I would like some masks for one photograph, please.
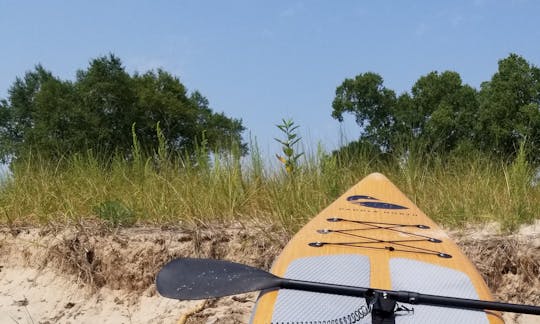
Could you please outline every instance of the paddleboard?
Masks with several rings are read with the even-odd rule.
[[[374,172],[355,185],[303,227],[289,242],[273,264],[271,272],[276,275],[288,278],[344,285],[419,292],[426,294],[475,299],[493,300],[490,291],[475,267],[441,228],[428,217],[382,174]],[[490,311],[478,311],[441,307],[397,303],[391,305],[393,315],[384,312],[385,307],[381,296],[368,300],[363,298],[282,289],[261,293],[254,308],[250,322],[255,324],[346,323],[440,323],[503,323],[499,313]]]

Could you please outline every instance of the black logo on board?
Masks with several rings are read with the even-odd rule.
[[[394,209],[392,210],[401,209],[409,209],[401,205],[394,204],[386,202],[383,202],[376,198],[371,196],[363,195],[355,195],[347,197],[347,201],[351,202],[351,203],[366,207],[372,208],[385,209]]]

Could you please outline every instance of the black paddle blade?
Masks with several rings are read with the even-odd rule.
[[[192,300],[214,298],[267,289],[276,289],[280,287],[281,278],[275,276],[263,270],[241,264],[221,260],[188,258],[180,258],[172,261],[167,264],[161,269],[156,278],[156,284],[158,292],[163,296],[168,298],[186,300]]]

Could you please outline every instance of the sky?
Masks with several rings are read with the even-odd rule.
[[[465,83],[477,88],[497,71],[497,61],[517,52],[534,65],[540,65],[540,29],[538,25],[539,1],[512,0],[506,1],[473,0],[467,1],[227,1],[100,1],[40,1],[0,0],[0,98],[6,98],[10,86],[16,78],[39,63],[62,79],[74,80],[77,69],[85,69],[92,58],[112,53],[121,58],[127,70],[131,72],[162,68],[177,76],[190,91],[197,90],[207,97],[213,110],[241,120],[246,128],[245,139],[255,138],[264,155],[270,158],[281,149],[273,138],[282,136],[276,125],[284,118],[299,124],[305,150],[313,150],[319,142],[329,151],[358,137],[360,129],[349,116],[342,125],[331,116],[335,90],[344,80],[369,71],[380,74],[384,78],[385,86],[399,93],[409,91],[419,77],[433,71],[453,70],[459,73]]]

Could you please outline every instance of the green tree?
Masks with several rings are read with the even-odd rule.
[[[11,125],[10,121],[11,119],[8,101],[3,98],[0,102],[0,126],[0,141],[0,156],[7,156],[9,151],[10,151],[9,142],[6,143],[2,134],[6,134],[6,135],[11,133]],[[6,162],[6,160],[2,158],[1,162]]]
[[[193,152],[197,143],[204,139],[210,149],[227,150],[232,142],[237,142],[245,150],[245,144],[241,143],[241,134],[244,129],[241,120],[226,117],[223,113],[215,113],[209,106],[208,100],[197,91],[189,94],[178,78],[163,70],[151,71],[141,74],[131,75],[125,71],[120,59],[112,54],[92,60],[87,69],[78,71],[75,82],[62,81],[39,65],[22,78],[18,78],[10,88],[8,99],[0,101],[0,158],[5,161],[11,158],[22,158],[31,151],[52,158],[93,149],[107,155],[115,153],[130,155],[133,143],[132,125],[143,147],[154,148],[161,144],[155,129],[159,123],[167,148],[172,152]]]
[[[346,79],[336,90],[336,96],[332,104],[333,109],[332,116],[340,121],[343,121],[343,113],[350,113],[354,115],[357,123],[361,128],[360,133],[360,140],[366,140],[375,145],[387,150],[391,149],[392,128],[395,123],[395,114],[396,96],[394,91],[383,86],[383,79],[379,74],[369,72],[358,75],[353,79]]]
[[[79,142],[83,139],[80,135],[78,120],[76,113],[73,109],[75,106],[75,90],[70,82],[62,81],[56,78],[51,78],[43,83],[35,97],[33,110],[31,115],[32,121],[31,126],[25,128],[23,142],[19,144],[19,151],[23,151],[29,147],[36,151],[47,152],[67,152],[79,149]]]
[[[0,116],[0,133],[1,159],[5,162],[11,157],[24,155],[24,152],[28,152],[42,146],[49,148],[56,145],[58,149],[64,149],[53,143],[55,138],[62,137],[66,126],[57,118],[63,114],[62,110],[73,104],[68,98],[71,92],[70,83],[63,83],[38,64],[33,71],[27,72],[23,78],[17,78],[9,90],[9,98],[2,103]]]
[[[132,77],[126,72],[119,58],[113,55],[109,55],[92,60],[87,70],[78,70],[75,84],[77,95],[77,109],[81,123],[79,131],[83,134],[89,148],[101,147],[99,149],[109,153],[114,152],[125,153],[129,151],[132,143],[131,126],[136,121],[140,113],[137,109],[137,94]]]
[[[526,61],[523,57],[516,54],[511,54],[498,62],[498,71],[492,76],[491,80],[482,84],[480,92],[480,108],[478,128],[478,142],[484,150],[493,154],[504,157],[512,156],[517,152],[520,142],[525,141],[526,147],[531,159],[536,162],[540,162],[540,69]]]
[[[383,86],[383,78],[373,73],[360,74],[354,79],[347,79],[336,89],[336,97],[333,102],[333,109],[332,116],[342,122],[344,112],[352,113],[360,127],[359,143],[363,146],[374,146],[385,152],[390,152],[398,150],[407,150],[412,142],[419,144],[432,152],[449,152],[455,148],[463,142],[470,141],[474,136],[473,132],[478,103],[476,90],[463,84],[458,73],[449,71],[439,73],[435,71],[421,77],[412,88],[411,93],[405,93],[396,98],[395,92]]]
[[[458,73],[450,71],[440,73],[435,71],[419,78],[409,93],[405,93],[396,98],[393,91],[383,86],[383,80],[379,75],[372,73],[359,74],[355,79],[347,79],[337,88],[333,108],[332,116],[341,121],[344,113],[352,113],[360,127],[359,145],[365,147],[374,146],[385,152],[400,150],[406,152],[413,146],[428,152],[435,152],[443,155],[454,152],[469,154],[474,150],[505,159],[514,157],[523,142],[531,162],[540,163],[540,69],[516,54],[512,54],[499,61],[498,69],[489,82],[483,82],[479,91],[463,83]]]
[[[469,86],[463,84],[460,76],[457,72],[447,71],[440,73],[434,71],[420,78],[412,88],[410,102],[400,109],[397,119],[409,126],[414,139],[419,140],[430,152],[449,153],[464,142],[472,140],[475,135],[473,131],[478,107],[477,94],[476,90]]]

